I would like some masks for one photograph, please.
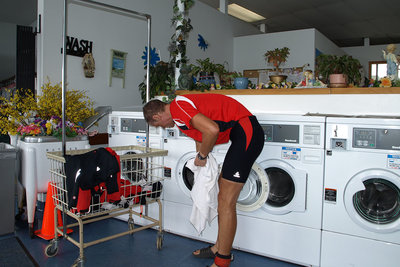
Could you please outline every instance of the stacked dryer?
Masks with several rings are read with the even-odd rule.
[[[112,111],[108,117],[108,133],[109,135],[108,144],[111,148],[119,146],[146,146],[146,140],[147,124],[143,116],[142,107],[138,106],[139,107],[122,108],[118,111]],[[163,132],[161,128],[149,126],[149,147],[154,148],[163,148],[163,139],[162,141]],[[159,210],[157,205],[149,205],[147,210],[145,211],[150,217],[158,219]],[[136,150],[133,147],[123,151],[121,149],[118,154],[131,154],[141,152]],[[135,219],[135,223],[142,225],[149,224],[150,221],[141,218]],[[134,162],[126,166],[121,164],[121,168],[131,168],[136,164],[143,164],[139,158],[138,162]],[[128,214],[117,217],[116,218],[127,221],[128,219]],[[135,206],[134,210],[139,212],[140,208]],[[131,179],[135,177],[123,177],[121,178]],[[163,164],[161,161],[159,164]]]
[[[316,116],[264,114],[258,114],[257,117],[265,132],[265,146],[257,161],[267,174],[269,179],[269,192],[267,200],[257,210],[249,212],[239,212],[238,219],[238,229],[234,243],[235,247],[251,252],[275,258],[300,264],[318,266],[320,262],[321,227],[322,221],[322,207],[324,167],[324,150],[325,118]]]
[[[360,118],[328,117],[327,120],[325,190],[323,209],[322,243],[321,266],[325,267],[344,266],[360,266],[365,267],[388,266],[399,266],[400,242],[400,118],[395,119],[383,118]]]

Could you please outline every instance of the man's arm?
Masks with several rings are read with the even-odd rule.
[[[213,121],[204,115],[198,112],[191,120],[191,125],[202,133],[202,142],[198,144],[196,142],[196,147],[201,156],[206,157],[213,148],[215,144],[218,137],[219,131],[219,126]],[[205,166],[205,160],[204,164],[199,163],[197,159],[196,157],[195,163],[198,163],[199,166]]]

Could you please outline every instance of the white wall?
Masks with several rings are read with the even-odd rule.
[[[242,71],[246,69],[261,69],[272,68],[274,67],[266,62],[264,56],[267,50],[272,50],[276,48],[288,47],[290,50],[290,54],[286,62],[280,66],[285,68],[296,67],[300,67],[308,63],[311,69],[314,69],[314,62],[315,54],[314,39],[315,29],[305,29],[307,30],[290,31],[275,33],[271,33],[243,36],[234,38],[234,70],[238,71]]]
[[[315,48],[317,49],[324,54],[326,54],[343,55],[345,54],[344,51],[335,44],[325,36],[317,30],[315,30]]]
[[[0,22],[1,41],[0,44],[0,81],[6,79],[10,78],[11,76],[15,75],[16,71],[16,28],[17,28],[16,24],[12,24],[8,23]]]
[[[144,62],[141,58],[147,42],[147,24],[145,20],[125,17],[117,14],[91,8],[73,3],[68,5],[68,21],[67,35],[81,39],[93,41],[93,54],[96,66],[95,78],[84,78],[81,62],[82,58],[67,55],[67,76],[68,88],[86,90],[88,95],[95,101],[95,106],[110,105],[115,110],[121,107],[140,105],[142,102],[138,88],[145,75]],[[239,21],[200,2],[196,1],[195,5],[189,10],[189,16],[193,29],[190,34],[187,47],[187,53],[190,63],[195,63],[195,59],[209,57],[216,63],[222,64],[226,61],[229,67],[233,65],[233,36],[258,33],[258,29],[252,25]],[[54,84],[61,81],[62,56],[60,52],[62,45],[62,24],[63,0],[38,0],[38,13],[42,15],[42,34],[38,35],[38,73],[38,89],[48,77]],[[101,2],[152,15],[152,47],[156,48],[163,61],[169,61],[168,45],[175,28],[170,21],[173,15],[173,0],[122,0],[110,1],[105,0]],[[128,53],[127,60],[125,88],[122,88],[121,79],[113,78],[112,87],[108,86],[110,66],[110,49],[120,50]],[[199,32],[209,43],[209,48],[204,51],[199,48],[197,39]]]

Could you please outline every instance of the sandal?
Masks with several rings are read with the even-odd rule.
[[[194,254],[195,250],[192,254],[194,256],[200,258],[207,258],[214,259],[216,255],[216,254],[213,253],[211,249],[212,246],[210,244],[210,246],[202,248],[198,251],[200,251],[199,254]],[[232,252],[231,255],[231,261],[234,261],[234,256]]]
[[[192,254],[194,256],[200,258],[208,258],[213,259],[215,258],[215,254],[212,252],[211,247],[213,246],[207,246],[209,247],[202,248],[198,251],[200,251],[199,254],[194,254],[195,250]]]

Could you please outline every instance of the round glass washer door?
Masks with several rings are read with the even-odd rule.
[[[256,163],[253,166],[248,179],[243,188],[239,196],[237,204],[237,208],[242,211],[252,211],[257,209],[262,206],[266,199],[268,195],[268,180],[267,176],[261,167]],[[194,174],[190,169],[186,167],[186,163],[191,159],[194,159],[196,156],[196,152],[190,152],[182,156],[179,161],[176,169],[177,173],[176,175],[179,188],[190,198],[190,192],[194,184]],[[212,153],[220,167],[221,168],[225,155],[216,153]]]
[[[381,233],[388,233],[400,230],[400,176],[387,170],[375,169],[371,169],[359,173],[352,177],[347,184],[344,193],[344,202],[347,213],[352,220],[364,229],[374,232]]]
[[[175,174],[177,184],[181,190],[186,196],[190,198],[191,197],[190,193],[194,184],[194,175],[192,171],[188,168],[186,166],[187,162],[191,159],[194,159],[196,156],[196,152],[192,151],[185,154],[178,160],[178,162],[176,170],[176,176]]]
[[[260,163],[261,166],[268,176],[270,183],[269,194],[267,199],[262,207],[265,211],[271,214],[283,215],[294,211],[299,212],[305,211],[306,207],[307,179],[307,173],[303,170],[297,169],[285,162],[280,160],[267,160]]]
[[[236,206],[238,210],[250,212],[259,209],[267,199],[269,192],[269,182],[268,178],[266,174],[262,168],[258,163],[254,163],[250,172],[249,176],[240,193],[238,199]]]

